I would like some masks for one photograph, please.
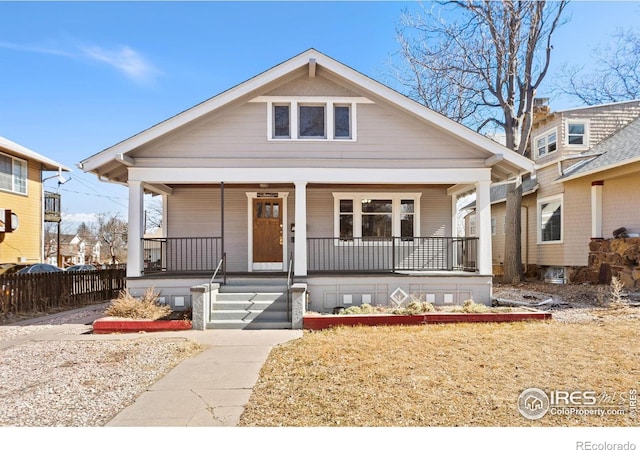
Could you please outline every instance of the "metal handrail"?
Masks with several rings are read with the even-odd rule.
[[[220,269],[224,264],[224,262],[226,258],[226,253],[225,253],[220,260],[211,278],[209,283],[210,287],[210,291],[213,283]],[[225,284],[226,280],[226,272],[225,274],[222,285],[223,284]],[[225,272],[227,271],[222,271]]]
[[[287,314],[288,320],[291,320],[291,288],[293,259],[293,251],[290,255],[289,261],[289,265],[287,277]]]

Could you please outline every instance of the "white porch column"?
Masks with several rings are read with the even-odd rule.
[[[480,181],[476,183],[476,226],[477,236],[479,236],[477,253],[478,255],[478,266],[479,274],[484,275],[492,275],[492,253],[491,230],[491,216],[490,193],[490,181]]]
[[[295,239],[294,250],[295,254],[294,271],[294,276],[307,276],[307,217],[306,194],[306,188],[307,182],[295,182]]]
[[[128,182],[129,192],[128,219],[128,245],[127,268],[127,277],[138,277],[142,275],[143,265],[143,251],[142,246],[144,213],[144,190],[141,181],[130,181]]]
[[[602,215],[602,192],[604,181],[593,181],[591,188],[591,223],[592,221],[591,234],[591,238],[603,238],[602,229],[603,218]]]

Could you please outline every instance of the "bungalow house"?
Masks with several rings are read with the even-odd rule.
[[[254,294],[270,285],[302,283],[307,293],[309,310],[326,311],[348,305],[400,303],[411,297],[440,304],[459,304],[470,298],[477,302],[490,303],[492,285],[489,193],[492,182],[519,177],[533,169],[531,161],[429,109],[312,48],[204,102],[80,162],[79,167],[108,181],[129,185],[129,208],[127,288],[138,292],[151,287],[162,292],[163,299],[174,307],[191,304],[190,287],[209,282],[214,275],[223,283],[219,294]],[[478,238],[456,237],[456,197],[471,190],[477,191],[479,209]],[[143,239],[143,199],[146,192],[163,196],[163,237]],[[212,313],[210,327],[222,326],[224,314]],[[213,298],[213,311],[223,302],[220,297]],[[246,315],[234,320],[244,326]],[[159,252],[160,258],[147,258]]]
[[[529,156],[535,161],[535,178],[525,178],[523,186],[522,217],[522,249],[523,263],[531,276],[543,278],[551,282],[583,281],[582,276],[578,276],[589,263],[589,248],[591,238],[613,237],[613,230],[623,227],[640,233],[640,219],[637,200],[640,148],[638,134],[640,111],[640,100],[613,103],[554,112],[540,98],[531,138]],[[495,275],[502,275],[505,234],[505,187],[498,184],[491,188],[491,221],[493,240],[492,256]],[[466,222],[467,235],[472,235],[473,212]]]
[[[56,193],[51,196],[43,191],[43,180],[49,177],[45,172],[61,172],[71,170],[63,165],[12,141],[0,136],[0,263],[36,263],[44,261],[44,222],[59,220],[61,211],[59,197]]]

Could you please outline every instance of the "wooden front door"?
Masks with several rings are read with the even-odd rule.
[[[255,198],[253,201],[253,263],[283,263],[283,245],[282,198]]]

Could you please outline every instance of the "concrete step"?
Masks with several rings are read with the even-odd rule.
[[[291,322],[285,321],[256,321],[234,320],[215,320],[207,323],[206,329],[284,329],[291,329]]]
[[[287,310],[276,311],[254,310],[216,310],[211,312],[210,319],[212,321],[233,321],[237,320],[261,322],[278,321],[287,321]]]
[[[229,284],[220,286],[219,291],[221,293],[245,293],[249,292],[270,293],[286,293],[287,289],[286,282],[284,285],[280,282],[276,284],[235,284],[231,285]]]
[[[235,292],[231,293],[227,292],[219,292],[216,297],[216,301],[222,301],[231,302],[235,301],[240,302],[245,302],[249,301],[258,302],[258,301],[265,302],[274,302],[282,299],[286,300],[287,296],[286,292],[273,292],[251,291],[245,291],[243,292]]]
[[[237,310],[241,311],[254,310],[286,311],[288,306],[286,299],[280,299],[276,301],[236,301],[216,300],[212,305],[212,311],[227,310]]]

